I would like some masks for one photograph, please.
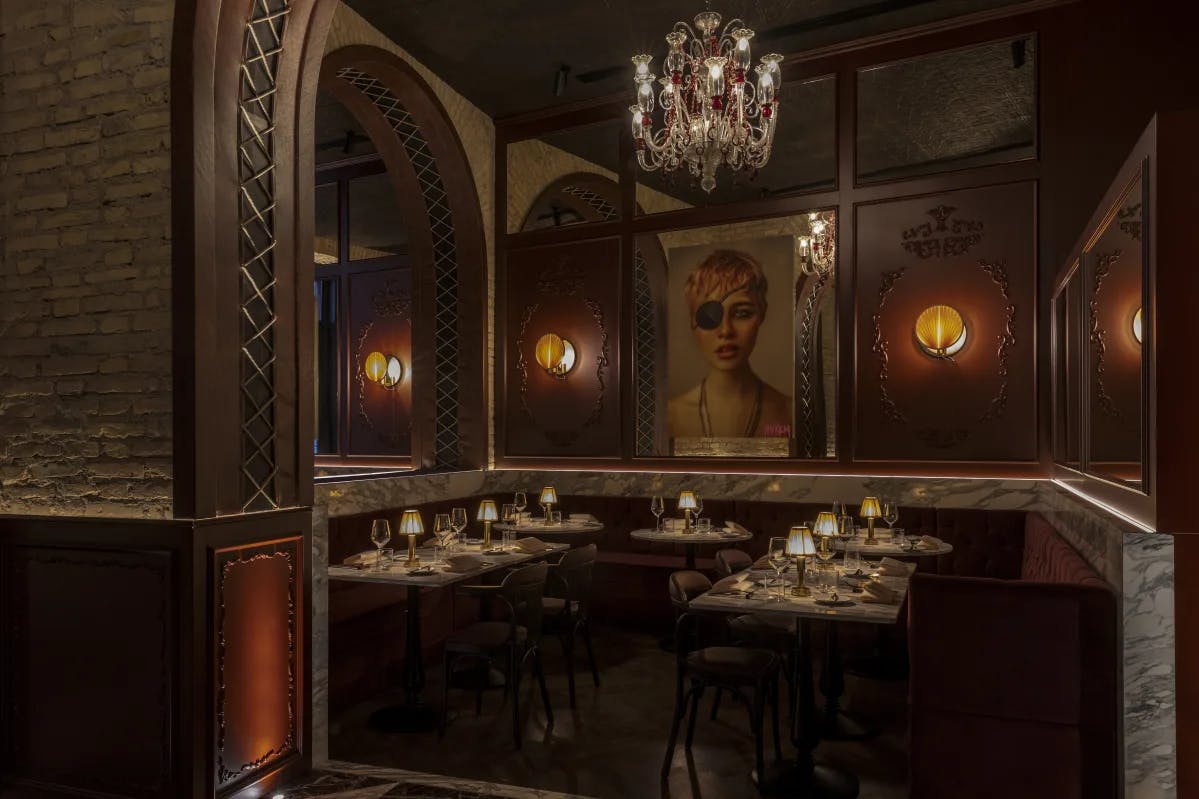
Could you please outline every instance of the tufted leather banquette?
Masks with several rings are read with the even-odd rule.
[[[1019,540],[1005,541],[995,562],[1009,569],[1014,542],[1018,573],[979,576],[915,575],[909,592],[910,714],[910,776],[912,799],[982,799],[1018,796],[1033,799],[1111,799],[1117,796],[1118,685],[1117,608],[1113,590],[1039,513],[1029,513]]]

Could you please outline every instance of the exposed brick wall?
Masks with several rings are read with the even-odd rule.
[[[0,512],[123,516],[170,515],[171,471],[169,52],[173,6],[171,0],[5,0],[0,19],[0,271]]]

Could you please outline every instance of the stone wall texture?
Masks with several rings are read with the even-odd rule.
[[[166,516],[171,511],[170,214],[169,57],[173,8],[172,0],[4,0],[0,21],[0,375],[0,512],[121,516]]]

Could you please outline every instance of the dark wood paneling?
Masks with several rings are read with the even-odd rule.
[[[351,274],[348,279],[348,387],[349,403],[347,425],[349,434],[348,453],[352,455],[406,455],[411,453],[413,380],[412,375],[412,274],[409,268]],[[396,387],[386,388],[367,379],[363,368],[366,357],[373,351],[398,357],[404,366],[404,377]]]
[[[244,776],[267,770],[300,751],[302,710],[298,688],[303,684],[300,640],[303,596],[303,537],[296,537],[273,542],[215,550],[213,565],[216,626],[214,632],[216,647],[216,777],[218,793]]]
[[[860,459],[1035,461],[1038,456],[1036,387],[1035,292],[1035,184],[1019,183],[859,206],[856,210],[857,246],[855,264],[858,305],[856,331],[856,457]],[[932,358],[919,349],[913,329],[920,311],[939,303],[957,308],[967,324],[967,342],[952,361]]]
[[[619,456],[621,452],[620,410],[621,400],[618,347],[621,318],[620,239],[611,238],[564,245],[531,248],[509,251],[505,272],[507,282],[506,323],[503,357],[507,374],[505,410],[498,412],[506,427],[507,453],[515,455],[576,456]],[[539,337],[554,332],[573,343],[577,358],[575,367],[563,379],[550,375],[537,364],[534,350]]]

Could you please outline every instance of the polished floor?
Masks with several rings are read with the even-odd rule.
[[[662,650],[651,635],[597,626],[595,643],[603,683],[598,690],[580,670],[577,709],[570,710],[560,649],[554,640],[547,641],[547,674],[556,723],[548,731],[532,680],[526,682],[521,701],[526,712],[524,749],[518,752],[512,747],[510,713],[499,690],[486,693],[482,715],[475,714],[473,693],[452,690],[450,721],[445,738],[439,742],[436,733],[414,734],[381,733],[371,728],[368,716],[377,708],[401,701],[399,692],[356,707],[332,720],[330,757],[341,760],[607,799],[636,799],[662,796],[659,779],[674,697],[674,656]],[[862,799],[901,799],[906,796],[906,683],[846,677],[845,710],[882,731],[866,742],[822,742],[817,752],[818,759],[859,775]],[[743,707],[725,701],[716,722],[708,721],[706,700],[690,758],[679,743],[669,781],[667,796],[724,799],[759,796],[751,777],[753,745]],[[440,697],[439,668],[430,668],[427,697]],[[787,741],[784,755],[795,752]]]

